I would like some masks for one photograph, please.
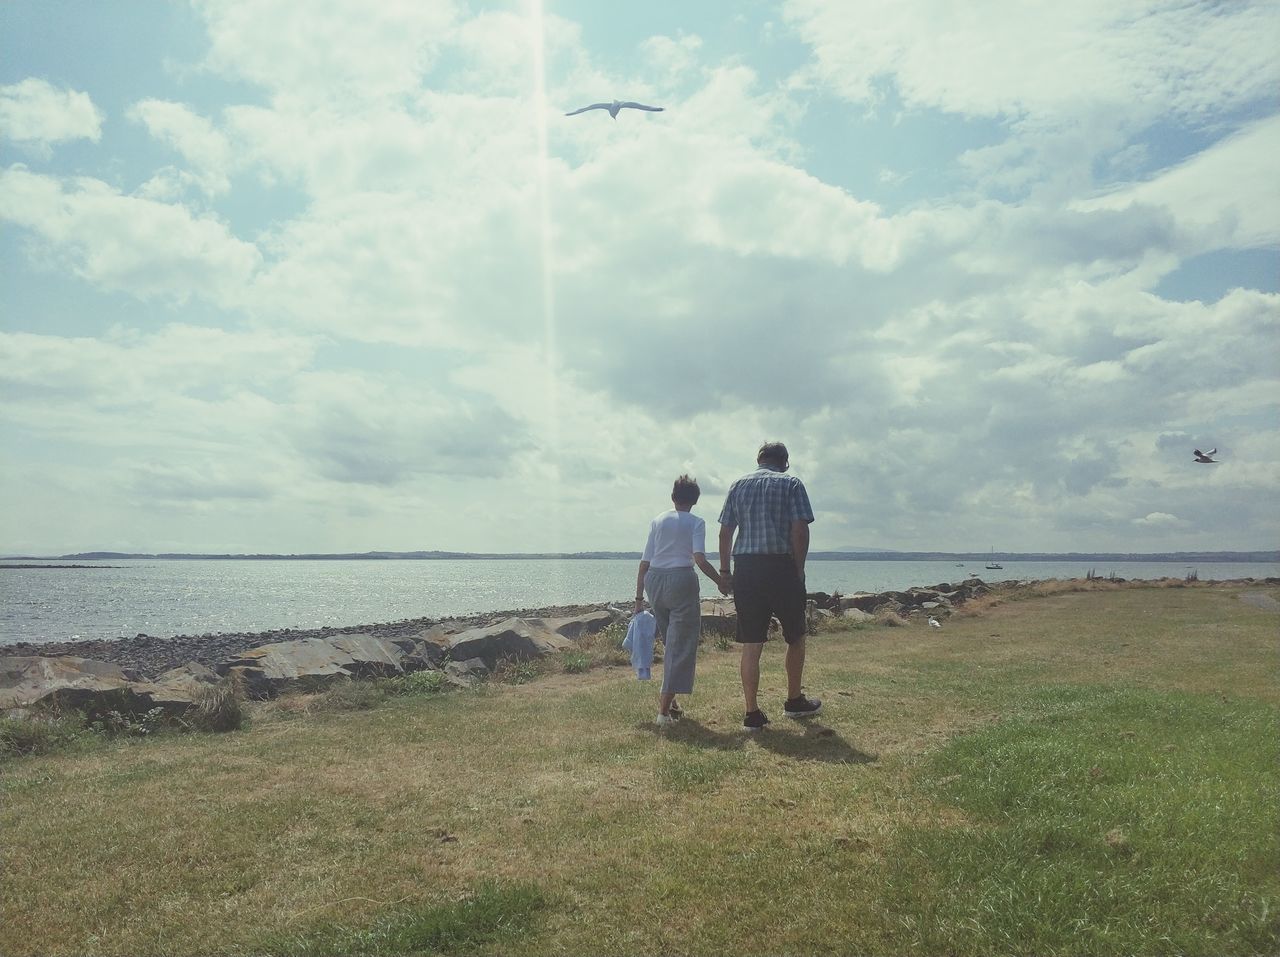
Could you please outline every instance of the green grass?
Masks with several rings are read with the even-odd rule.
[[[0,759],[31,755],[40,755],[69,750],[81,749],[92,746],[98,736],[86,727],[83,717],[79,715],[51,715],[39,716],[35,719],[0,717]]]
[[[1070,953],[1133,952],[1197,952],[1212,937],[1228,953],[1265,953],[1280,939],[1274,868],[1280,857],[1280,834],[1273,818],[1280,799],[1280,766],[1276,763],[1280,720],[1274,708],[1255,701],[1145,690],[1061,687],[1042,689],[1010,719],[957,739],[928,761],[917,784],[924,793],[964,814],[956,829],[916,828],[902,832],[884,900],[901,891],[925,895],[928,918],[917,922],[915,946],[925,951]]]
[[[683,722],[662,731],[653,726],[657,685],[605,663],[612,635],[586,645],[591,670],[569,675],[560,661],[520,685],[493,681],[465,693],[354,686],[252,706],[244,729],[228,733],[101,739],[90,748],[7,760],[0,768],[0,825],[5,837],[0,909],[4,954],[517,953],[521,954],[780,953],[1131,954],[1280,953],[1280,856],[1276,825],[1280,693],[1277,616],[1239,601],[1236,590],[1204,585],[1179,589],[1119,588],[1048,594],[951,617],[940,632],[919,625],[834,630],[811,639],[806,688],[826,701],[823,715],[807,724],[784,720],[781,648],[766,648],[761,693],[774,725],[756,736],[742,732],[736,654],[706,644]]]
[[[325,957],[336,954],[381,957],[385,955],[470,953],[485,945],[511,943],[517,936],[532,932],[541,911],[547,906],[546,898],[536,886],[524,885],[506,886],[489,881],[459,901],[408,907],[399,904],[368,928],[350,927],[338,922],[303,934],[283,935],[268,944],[266,951],[272,957]]]

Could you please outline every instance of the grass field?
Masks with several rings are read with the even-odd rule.
[[[1085,593],[1053,589],[953,616],[939,633],[919,626],[831,629],[811,639],[807,689],[825,700],[824,714],[805,725],[782,718],[781,648],[766,648],[761,700],[774,725],[754,737],[742,732],[735,652],[706,647],[684,722],[663,733],[652,727],[654,684],[638,684],[625,668],[601,668],[469,692],[348,701],[349,710],[285,701],[256,707],[245,730],[115,741],[0,765],[4,865],[0,953],[17,954],[327,954],[332,953],[671,954],[1168,954],[1273,954],[1280,951],[1280,614],[1241,600],[1241,589],[1203,585],[1185,588],[1103,587]]]

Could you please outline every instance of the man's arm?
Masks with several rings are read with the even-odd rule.
[[[736,526],[732,524],[722,524],[720,528],[718,545],[721,582],[721,593],[728,594],[732,589],[732,577],[730,569],[730,561],[732,550],[734,534]]]
[[[809,548],[810,534],[808,522],[803,520],[796,520],[791,523],[790,536],[791,550],[798,571],[803,579],[805,564]]]

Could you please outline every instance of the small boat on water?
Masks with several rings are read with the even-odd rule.
[[[994,546],[991,551],[991,558],[985,566],[986,570],[1002,570],[1003,566],[995,560],[994,553]]]

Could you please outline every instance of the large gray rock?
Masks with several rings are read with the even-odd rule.
[[[202,684],[213,684],[219,682],[219,677],[215,671],[196,661],[191,661],[183,665],[169,670],[161,674],[154,679],[154,683],[161,684],[165,683],[178,682]]]
[[[392,641],[360,633],[273,643],[247,651],[219,663],[216,669],[219,674],[239,677],[250,696],[271,696],[296,683],[323,684],[336,679],[391,676],[403,673],[404,652]]]
[[[480,658],[467,659],[447,662],[443,670],[447,677],[461,679],[467,682],[487,678],[491,672],[484,660]]]
[[[839,600],[839,610],[843,611],[851,608],[866,612],[871,612],[892,600],[889,596],[883,594],[863,593],[859,593],[843,597]]]
[[[598,610],[575,616],[541,619],[522,619],[531,627],[544,628],[568,639],[576,641],[584,635],[594,634],[604,629],[615,621],[615,617],[609,610]]]
[[[841,613],[842,618],[856,622],[865,622],[875,620],[875,615],[855,607],[851,607],[843,610]]]
[[[131,686],[134,693],[144,696],[150,701],[152,707],[160,707],[169,713],[180,714],[196,703],[203,690],[219,681],[219,677],[214,671],[199,663],[193,661],[163,673],[150,682],[135,682]]]
[[[709,634],[722,635],[731,637],[736,635],[738,618],[732,599],[720,598],[703,599],[700,606],[701,614],[701,633],[705,635]]]
[[[937,602],[939,597],[939,592],[932,589],[913,587],[907,591],[908,600],[901,602],[905,605],[916,607],[920,607],[926,602]]]
[[[124,671],[114,664],[79,657],[7,656],[0,658],[0,709],[43,703],[81,710],[94,710],[101,704],[130,708],[134,696]]]
[[[480,657],[491,670],[502,659],[529,660],[574,647],[572,641],[534,621],[510,618],[490,626],[474,628],[452,636],[449,641],[449,656],[456,661]]]

